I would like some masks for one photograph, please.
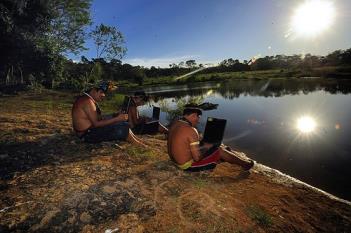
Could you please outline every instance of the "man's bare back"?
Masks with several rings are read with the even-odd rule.
[[[92,127],[92,122],[89,118],[89,116],[86,112],[93,112],[97,117],[97,109],[93,101],[87,96],[82,96],[77,99],[72,108],[72,122],[74,130],[76,131],[78,135],[81,134],[91,127]]]
[[[191,126],[186,122],[181,120],[177,120],[179,121],[174,122],[171,127],[169,131],[168,140],[168,153],[174,161],[178,164],[183,164],[193,159],[191,151],[191,143],[199,141],[199,136],[197,130]]]

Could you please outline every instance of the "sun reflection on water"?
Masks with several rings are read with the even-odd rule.
[[[307,134],[315,131],[316,127],[316,120],[313,118],[309,116],[303,116],[299,118],[298,117],[296,126],[298,130],[302,133],[303,133]]]

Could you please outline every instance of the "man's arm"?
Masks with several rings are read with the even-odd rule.
[[[98,117],[95,104],[91,101],[89,100],[85,106],[84,104],[83,111],[86,113],[87,117],[91,122],[94,128],[99,127],[101,127],[128,120],[128,115],[126,114],[119,114],[118,116],[108,119],[99,120]]]
[[[191,154],[194,161],[198,161],[202,159],[202,156],[200,150],[200,146],[199,135],[196,129],[192,127],[188,129],[189,133],[189,137],[188,138]]]
[[[128,121],[132,123],[132,127],[134,127],[134,126],[143,122],[144,122],[144,119],[140,117],[139,116],[138,111],[136,107],[130,107],[129,109],[128,116],[130,120],[131,121]]]

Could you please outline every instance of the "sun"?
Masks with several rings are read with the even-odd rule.
[[[312,117],[306,116],[302,116],[304,117],[300,117],[297,121],[297,129],[302,133],[310,133],[314,131],[316,127],[316,122]]]
[[[335,10],[334,6],[332,2],[327,0],[305,0],[305,2],[298,7],[295,11],[291,21],[291,27],[292,31],[296,36],[301,37],[314,37],[320,34],[330,28],[334,21],[335,15]]]

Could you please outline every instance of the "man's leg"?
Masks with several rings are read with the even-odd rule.
[[[158,130],[160,133],[164,133],[164,134],[168,133],[168,129],[159,122]]]
[[[126,141],[131,143],[137,145],[145,147],[148,147],[140,140],[142,139],[137,138],[131,130],[130,128],[129,131],[128,135],[126,139]]]
[[[223,146],[222,145],[219,147],[221,159],[232,164],[236,164],[240,166],[245,170],[249,170],[250,169],[254,166],[254,162],[252,160],[248,161],[244,160],[237,156],[231,151],[228,150]]]

